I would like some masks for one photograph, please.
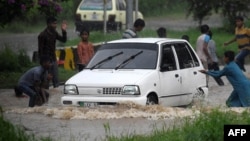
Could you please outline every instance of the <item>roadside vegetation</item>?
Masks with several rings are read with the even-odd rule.
[[[4,119],[3,112],[2,108],[0,106],[0,137],[0,141],[54,141],[49,137],[42,137],[39,139],[36,138],[34,134],[27,134],[24,129],[18,126],[13,125],[13,124],[8,121]]]
[[[123,134],[119,136],[114,136],[112,132],[110,131],[112,127],[109,126],[109,123],[103,125],[106,134],[105,141],[167,141],[165,140],[174,141],[222,141],[224,136],[224,125],[250,125],[249,113],[250,115],[249,109],[241,112],[237,112],[230,110],[224,111],[217,109],[209,110],[201,109],[201,113],[193,117],[188,117],[184,119],[176,119],[173,126],[165,125],[161,125],[163,126],[158,128],[153,126],[151,134],[133,134],[135,133],[127,134]],[[50,137],[36,137],[33,133],[27,134],[24,129],[18,126],[15,126],[8,121],[4,119],[2,112],[0,115],[0,141],[5,141],[10,140],[17,141],[58,141]],[[74,141],[74,137],[72,137],[72,141]]]
[[[211,111],[202,111],[198,116],[190,118],[190,117],[181,120],[176,122],[175,126],[174,126],[170,128],[165,128],[168,126],[164,125],[163,124],[161,129],[153,129],[151,134],[149,135],[123,135],[120,137],[116,137],[111,135],[107,135],[108,141],[222,141],[224,137],[224,125],[235,125],[233,124],[242,125],[248,125],[250,124],[249,115],[249,111],[245,111],[241,113],[234,112],[232,111],[228,111],[224,112],[217,109],[215,109]],[[180,124],[181,121],[181,126]]]
[[[222,112],[218,110],[213,110],[209,112],[204,111],[198,116],[194,118],[190,118],[182,119],[181,129],[179,124],[171,128],[166,128],[167,126],[163,124],[162,129],[152,129],[152,133],[149,135],[134,135],[136,134],[122,135],[119,137],[113,136],[111,132],[108,124],[103,126],[106,132],[106,141],[163,141],[167,140],[176,141],[219,141],[223,140],[223,126],[226,124],[250,124],[249,111],[245,111],[240,113],[230,111],[226,112]],[[38,63],[30,61],[25,50],[20,50],[16,52],[10,49],[7,45],[4,49],[0,51],[0,89],[11,88],[15,85],[22,74],[31,67],[39,65]],[[152,18],[156,16],[160,18],[176,19],[181,18],[186,18],[185,11],[187,4],[181,0],[160,0],[166,2],[160,5],[154,1],[150,0],[141,0],[140,6],[142,13],[144,13],[145,18]],[[1,34],[14,33],[32,33],[40,32],[45,26],[44,17],[40,17],[38,11],[33,11],[24,22],[20,19],[15,19],[16,21],[9,24],[4,27],[0,27]],[[33,135],[28,134],[21,128],[12,124],[4,119],[3,112],[0,106],[0,141],[14,140],[23,141],[52,141],[51,137],[38,138]],[[213,28],[213,38],[217,45],[217,52],[219,57],[222,58],[224,50],[232,50],[237,52],[237,49],[234,44],[224,48],[223,43],[229,40],[234,36],[232,32],[225,32],[224,28]],[[183,31],[175,31],[168,28],[168,37],[173,38],[179,38],[186,33],[190,38],[190,43],[194,48],[197,37],[201,34],[198,28],[194,28]],[[61,14],[64,16],[59,16],[59,20],[63,20],[65,17],[71,27],[74,26],[74,14],[76,7],[80,0],[63,2],[63,7],[67,9],[73,9],[72,11],[68,10]],[[122,32],[111,33],[104,35],[102,32],[95,31],[91,32],[90,41],[97,43],[104,42],[116,39],[120,39]],[[61,82],[64,82],[78,71],[75,70],[69,71],[59,67],[59,78]],[[138,34],[142,37],[156,37],[156,31],[148,29],[146,29]],[[80,38],[76,38],[68,41],[64,46],[74,46],[79,42]],[[153,6],[160,8],[152,8]],[[150,9],[158,9],[153,11]]]

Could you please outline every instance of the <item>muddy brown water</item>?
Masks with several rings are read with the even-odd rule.
[[[1,99],[0,100],[0,105],[3,109],[4,113],[4,118],[14,124],[17,125],[23,129],[29,134],[34,134],[38,137],[50,137],[57,141],[99,141],[104,140],[107,135],[121,136],[124,135],[126,136],[136,134],[149,134],[158,129],[170,128],[181,123],[181,119],[186,118],[195,118],[195,116],[199,115],[201,108],[209,110],[215,107],[219,107],[227,109],[225,106],[225,101],[233,88],[224,77],[225,86],[218,86],[213,79],[209,78],[209,94],[206,100],[195,99],[191,107],[165,107],[160,105],[142,106],[131,103],[123,103],[117,106],[110,106],[93,108],[75,107],[71,107],[61,106],[60,101],[61,96],[63,96],[62,89],[63,91],[63,85],[55,89],[49,89],[50,97],[48,104],[39,107],[29,108],[27,107],[29,98],[18,98],[14,96],[14,90],[8,89],[1,89],[0,92]],[[244,110],[243,108],[235,108],[237,112]]]

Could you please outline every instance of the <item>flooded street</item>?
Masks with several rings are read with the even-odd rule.
[[[171,126],[180,124],[180,120],[184,118],[184,117],[193,118],[200,113],[201,108],[209,110],[212,108],[218,107],[225,108],[225,101],[233,88],[224,77],[225,86],[222,87],[217,85],[214,80],[210,78],[209,86],[210,92],[206,100],[202,100],[196,99],[191,106],[185,107],[164,107],[160,105],[144,106],[137,105],[130,103],[123,103],[119,105],[110,107],[85,108],[83,107],[64,107],[60,105],[60,97],[64,95],[62,93],[63,87],[61,86],[56,89],[50,89],[50,98],[48,104],[39,107],[29,108],[27,107],[28,103],[28,98],[16,98],[14,95],[14,91],[9,89],[0,89],[1,96],[0,103],[4,111],[4,117],[12,123],[18,125],[28,133],[34,134],[37,136],[50,137],[58,141],[98,141],[105,140],[106,135],[113,135],[117,136],[139,134],[149,134],[158,129],[173,127]],[[240,108],[235,110],[240,110]]]
[[[86,120],[80,119],[62,120],[53,118],[36,113],[24,114],[20,114],[10,113],[5,115],[6,118],[11,120],[11,122],[21,126],[27,133],[31,133],[37,136],[50,137],[57,141],[98,141],[105,140],[105,136],[108,135],[120,136],[123,135],[144,134],[148,134],[152,132],[156,128],[160,128],[167,127],[174,124],[173,119],[157,120],[158,121],[153,120],[149,120],[142,118],[131,118],[109,119],[98,119],[92,120],[84,119]]]
[[[222,78],[225,83],[225,86],[218,86],[210,76],[209,83],[209,94],[206,100],[195,99],[191,106],[183,107],[164,107],[160,105],[148,106],[142,106],[131,103],[123,103],[114,107],[99,107],[95,108],[73,107],[63,107],[60,103],[60,99],[63,95],[63,85],[56,89],[49,89],[50,97],[48,104],[38,107],[28,108],[28,97],[20,98],[15,97],[13,89],[0,89],[0,105],[3,109],[4,118],[14,124],[19,126],[28,133],[44,137],[50,137],[56,141],[104,141],[107,135],[122,136],[122,135],[127,136],[135,134],[149,134],[157,129],[170,128],[174,125],[180,125],[180,120],[186,117],[191,119],[198,115],[199,115],[201,109],[209,110],[216,107],[225,108],[225,102],[232,90],[232,87],[224,77]],[[31,57],[34,50],[37,50],[37,32],[32,34],[12,34],[10,35],[0,34],[0,49],[7,45],[14,48],[27,49]],[[174,27],[179,29],[183,29],[196,26],[194,22],[187,23],[182,21],[178,21],[174,22],[166,19],[166,22],[161,22],[154,20],[147,21],[147,27],[156,28],[165,24],[170,29]],[[76,35],[72,29],[68,32],[70,38],[76,38]],[[240,111],[243,109],[237,108],[232,110]],[[250,70],[250,66],[247,66],[247,70]],[[211,21],[211,24],[216,22]]]
[[[176,125],[175,121],[178,121],[181,117],[192,116],[199,113],[199,111],[193,111],[194,109],[190,108],[164,107],[159,105],[151,106],[142,106],[131,103],[124,103],[117,106],[111,106],[94,108],[74,107],[62,107],[60,104],[60,97],[63,96],[62,91],[63,87],[59,87],[59,89],[53,89],[49,90],[51,95],[50,99],[47,105],[31,108],[27,108],[28,98],[15,98],[13,90],[1,90],[1,97],[0,104],[3,108],[4,112],[4,117],[8,120],[26,130],[26,132],[45,137],[49,136],[58,141],[81,141],[104,140],[106,135],[113,135],[118,136],[136,134],[148,134],[156,129],[160,129],[164,127],[171,127],[171,125]]]

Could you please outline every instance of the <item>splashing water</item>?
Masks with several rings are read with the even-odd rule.
[[[18,107],[16,106],[4,107],[4,111],[7,113],[13,113],[26,114],[37,113],[45,115],[52,118],[69,120],[72,119],[85,119],[89,120],[100,119],[110,119],[133,118],[143,118],[151,120],[166,119],[170,119],[188,117],[192,118],[200,114],[200,110],[205,110],[209,111],[214,107],[205,103],[209,101],[202,99],[195,99],[190,107],[165,107],[161,105],[150,105],[146,106],[138,105],[134,103],[130,102],[126,102],[113,106],[105,106],[92,108],[82,107],[65,107],[60,105],[60,97],[62,96],[59,91],[50,90],[51,95],[49,101],[47,105],[40,106],[38,107],[28,108],[25,106],[28,102],[28,98],[21,100],[23,101],[22,106]],[[241,108],[230,108],[230,110],[234,110],[236,112],[241,112],[245,110]],[[6,95],[1,95],[4,96]]]
[[[130,118],[144,118],[154,120],[180,117],[193,116],[198,113],[200,112],[198,111],[194,111],[194,110],[190,108],[170,107],[164,107],[160,105],[141,106],[130,102],[125,102],[127,103],[122,103],[116,106],[107,106],[94,108],[76,107],[53,107],[43,106],[31,108],[11,108],[6,111],[7,112],[23,114],[34,113],[40,113],[53,118],[62,119],[87,119],[91,120],[96,119],[109,119]]]

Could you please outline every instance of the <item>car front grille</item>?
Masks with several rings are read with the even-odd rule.
[[[120,95],[121,93],[122,88],[103,88],[103,94],[108,95]]]

